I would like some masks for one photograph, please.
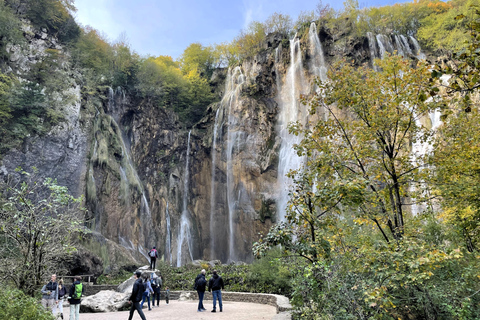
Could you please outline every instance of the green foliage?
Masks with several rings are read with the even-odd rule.
[[[113,50],[105,38],[99,35],[97,31],[87,27],[81,34],[73,49],[72,55],[75,61],[85,68],[93,69],[97,74],[98,76],[107,75],[111,65],[111,59],[113,55]]]
[[[268,17],[264,24],[264,30],[265,34],[274,33],[278,32],[283,36],[287,37],[291,32],[293,23],[291,17],[287,15],[275,12],[275,13]],[[309,14],[303,13],[306,17]],[[301,17],[305,17],[302,14]]]
[[[180,67],[184,75],[188,74],[192,72],[198,73],[199,75],[208,80],[211,76],[214,69],[218,64],[216,56],[212,47],[205,47],[198,43],[192,43],[185,49],[183,53],[179,59]]]
[[[33,319],[42,320],[53,320],[54,318],[50,310],[46,310],[39,304],[37,299],[25,295],[22,291],[1,285],[0,292],[0,310],[3,310],[0,314],[0,320],[9,320],[13,319],[22,320],[29,320]]]
[[[427,47],[436,50],[448,51],[453,50],[457,51],[464,47],[469,35],[465,31],[469,19],[455,19],[455,17],[461,14],[467,14],[471,5],[479,2],[475,0],[468,1],[466,0],[454,0],[447,2],[437,1],[428,3],[427,8],[431,12],[421,20],[421,25],[418,30],[417,36]]]
[[[286,295],[290,295],[292,288],[290,279],[291,277],[291,270],[290,270],[279,262],[281,255],[280,249],[276,248],[267,252],[265,256],[253,262],[249,269],[246,280],[250,288],[250,292],[271,293]]]
[[[2,242],[0,249],[0,269],[3,275],[1,283],[13,283],[15,287],[31,295],[43,281],[45,275],[57,270],[56,261],[75,250],[73,243],[73,233],[78,232],[83,232],[81,225],[84,220],[80,206],[82,199],[76,199],[69,195],[67,188],[57,185],[56,181],[49,178],[43,179],[37,176],[37,171],[32,174],[17,169],[23,180],[16,180],[12,177],[6,182],[2,181],[0,185],[0,238]]]
[[[2,69],[4,64],[8,61],[9,55],[6,49],[8,43],[9,44],[15,46],[24,44],[25,40],[21,31],[21,24],[20,20],[16,17],[12,10],[2,0],[0,3],[0,59],[2,62]]]
[[[187,126],[191,126],[200,119],[208,105],[214,101],[214,96],[211,91],[209,83],[199,72],[196,66],[195,57],[188,55],[183,57],[183,65],[188,72],[183,72],[178,62],[173,61],[171,57],[167,56],[160,56],[156,58],[151,57],[141,61],[138,73],[138,81],[136,87],[142,97],[156,104],[160,107],[171,109],[178,113],[181,120]]]

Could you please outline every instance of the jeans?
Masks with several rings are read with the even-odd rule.
[[[141,308],[140,303],[141,302],[132,302],[132,305],[130,309],[130,312],[128,320],[132,320],[134,311],[137,310],[137,311],[140,316],[142,320],[146,320],[145,316]]]
[[[155,289],[154,287],[154,293],[152,299],[152,305],[155,306],[155,298],[157,301],[157,306],[159,306],[159,302],[161,297],[161,289],[160,287],[156,287]]]
[[[216,310],[216,301],[218,297],[220,311],[222,311],[223,304],[222,303],[222,299],[221,290],[214,290],[213,292],[212,290],[213,302],[213,310]]]
[[[205,292],[203,291],[199,291],[197,290],[198,295],[199,299],[198,307],[198,311],[201,311],[205,309],[203,303],[204,296]]]
[[[148,301],[148,309],[151,310],[150,303],[150,296],[148,291],[145,291],[143,294],[143,299],[141,304],[141,308],[143,308],[143,305],[146,300]]]
[[[79,320],[79,316],[80,304],[71,304],[70,307],[70,320]]]
[[[155,257],[151,257],[150,268],[151,270],[155,270],[156,259]]]

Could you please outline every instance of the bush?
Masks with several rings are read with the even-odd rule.
[[[29,320],[33,319],[38,320],[54,320],[54,317],[50,311],[44,309],[38,301],[34,298],[27,296],[21,291],[17,289],[2,286],[0,288],[0,320],[10,320],[14,319],[19,320]]]

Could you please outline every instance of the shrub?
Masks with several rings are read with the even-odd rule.
[[[0,320],[9,320],[13,319],[20,320],[29,320],[33,319],[40,320],[53,320],[54,318],[51,312],[42,307],[35,298],[27,296],[21,291],[17,289],[2,286],[0,288]]]

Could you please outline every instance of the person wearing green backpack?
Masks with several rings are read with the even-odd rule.
[[[82,278],[79,276],[75,276],[74,278],[74,282],[70,288],[69,295],[68,299],[70,304],[70,320],[79,320],[79,312],[80,308],[81,298],[83,295],[85,289],[81,281]]]

